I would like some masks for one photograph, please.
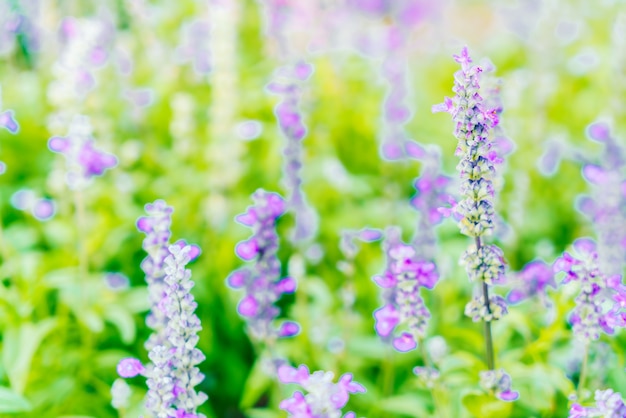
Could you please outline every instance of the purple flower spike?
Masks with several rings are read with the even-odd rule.
[[[16,120],[14,116],[14,110],[6,110],[0,114],[0,126],[6,128],[10,133],[15,134],[19,131],[19,125]]]
[[[117,372],[120,377],[129,378],[134,377],[145,372],[145,368],[139,360],[134,358],[125,358],[120,361],[117,366]]]
[[[289,325],[285,328],[277,329],[272,326],[274,320],[280,313],[279,309],[274,305],[283,293],[293,293],[296,288],[296,282],[292,277],[280,278],[281,268],[280,261],[277,256],[278,246],[278,237],[276,231],[276,221],[285,211],[285,202],[280,195],[259,189],[253,194],[254,206],[249,207],[244,214],[237,217],[237,221],[253,229],[253,235],[247,240],[237,244],[235,250],[236,254],[245,261],[254,261],[252,266],[239,269],[232,273],[227,280],[227,284],[233,288],[243,288],[245,293],[238,307],[238,311],[244,318],[248,325],[248,331],[253,338],[263,340],[277,336],[286,338],[294,328]]]
[[[552,305],[547,299],[547,288],[550,287],[556,289],[557,285],[554,279],[554,269],[542,260],[534,260],[524,266],[520,272],[515,277],[513,281],[514,288],[507,296],[507,301],[511,303],[517,303],[530,298],[536,296],[547,306]]]
[[[51,151],[64,154],[67,162],[67,181],[71,188],[76,189],[80,189],[84,188],[92,177],[101,176],[107,170],[117,165],[117,159],[114,155],[103,152],[95,148],[95,143],[91,134],[92,130],[88,117],[79,115],[73,119],[67,137],[52,137],[48,142],[48,146]]]
[[[398,337],[393,340],[393,347],[398,351],[403,352],[407,352],[413,350],[417,347],[417,344],[414,337],[410,333],[404,332]]]

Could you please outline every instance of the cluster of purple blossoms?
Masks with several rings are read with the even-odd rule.
[[[556,290],[556,283],[554,279],[554,273],[553,268],[542,260],[535,260],[526,264],[519,273],[516,274],[514,279],[508,283],[513,284],[513,289],[507,294],[507,301],[512,304],[519,303],[532,297],[537,296],[543,304],[547,307],[552,305],[546,294],[548,286]]]
[[[294,211],[296,224],[293,237],[293,241],[303,241],[309,239],[316,233],[317,225],[317,215],[307,202],[301,188],[302,182],[301,176],[303,147],[302,142],[307,132],[299,107],[299,103],[302,89],[299,83],[307,80],[313,72],[313,66],[308,63],[301,61],[294,64],[277,69],[275,79],[266,87],[269,92],[280,95],[281,99],[275,108],[275,113],[279,127],[286,139],[286,144],[284,150],[284,168],[283,181],[287,190],[289,208]]]
[[[117,159],[114,155],[98,150],[95,146],[95,141],[92,135],[92,128],[88,117],[80,115],[76,115],[72,121],[69,130],[68,135],[64,137],[55,136],[49,139],[48,146],[51,151],[64,154],[67,162],[67,181],[69,186],[75,190],[80,190],[86,187],[86,186],[93,176],[100,176],[107,170],[117,165]]]
[[[452,198],[447,191],[453,179],[441,173],[441,160],[439,150],[433,149],[422,149],[417,157],[422,163],[421,175],[415,179],[414,186],[416,193],[411,199],[411,204],[420,214],[416,231],[413,240],[413,245],[422,257],[430,259],[434,257],[434,253],[436,246],[436,238],[434,226],[442,222],[443,216],[440,210],[440,207],[450,202]]]
[[[554,262],[554,272],[565,272],[565,277],[560,284],[566,284],[574,281],[580,283],[580,294],[575,298],[576,305],[569,319],[575,335],[582,340],[587,342],[599,339],[601,332],[613,335],[616,329],[626,327],[626,288],[620,275],[607,275],[602,272],[599,266],[599,258],[596,244],[593,240],[586,238],[576,239],[573,245],[574,255],[566,252]]]
[[[402,242],[398,228],[391,227],[387,229],[384,245],[387,256],[387,268],[383,274],[373,278],[377,285],[384,289],[383,296],[384,305],[374,312],[375,328],[378,335],[384,339],[392,339],[392,344],[395,349],[401,352],[411,351],[417,347],[417,341],[424,337],[430,313],[425,305],[419,291],[423,287],[431,290],[435,285],[439,277],[435,264],[431,261],[420,259],[414,248]],[[407,329],[398,335],[396,331],[401,325]]]
[[[584,407],[577,403],[573,404],[569,412],[568,418],[621,418],[626,417],[626,406],[620,394],[615,392],[611,389],[605,390],[597,390],[595,393],[595,399],[596,403],[595,407]]]
[[[351,412],[343,414],[342,409],[348,402],[350,393],[363,393],[367,390],[359,383],[352,381],[352,375],[348,373],[342,375],[337,383],[333,383],[334,374],[332,372],[318,371],[311,373],[305,365],[300,365],[297,369],[287,365],[283,365],[278,370],[278,380],[283,383],[292,383],[300,385],[307,393],[297,391],[289,398],[280,403],[280,408],[288,412],[290,417],[297,418],[355,418],[355,414]]]
[[[246,293],[239,303],[237,309],[240,315],[246,319],[251,336],[262,341],[267,341],[277,337],[288,337],[299,333],[299,325],[289,321],[283,322],[277,330],[273,326],[273,322],[280,312],[275,304],[283,293],[293,293],[296,289],[296,281],[290,277],[281,278],[281,263],[277,256],[278,246],[278,236],[276,232],[276,220],[285,212],[286,206],[285,202],[280,195],[259,189],[252,196],[255,204],[248,207],[246,212],[236,217],[237,222],[253,229],[253,235],[248,240],[238,243],[235,250],[236,254],[244,261],[254,261],[254,265],[236,270],[228,277],[227,282],[229,286],[236,289],[244,288]]]
[[[458,220],[461,233],[474,238],[476,242],[464,254],[461,261],[466,267],[470,280],[480,281],[483,287],[482,295],[478,294],[466,308],[466,313],[475,319],[490,321],[506,314],[506,301],[498,296],[488,297],[488,286],[502,283],[504,278],[505,262],[501,251],[496,245],[484,245],[481,241],[481,237],[493,234],[495,214],[493,206],[495,165],[501,161],[490,135],[490,131],[498,124],[498,108],[486,108],[480,93],[480,75],[483,70],[480,66],[471,65],[472,61],[466,47],[454,59],[461,65],[461,69],[455,73],[455,85],[453,90],[457,95],[452,99],[446,97],[444,103],[433,106],[433,112],[445,111],[451,114],[456,125],[454,133],[458,140],[458,144],[455,153],[461,160],[457,167],[461,178],[460,192],[463,198],[450,209],[444,210],[444,214],[453,214]]]
[[[160,199],[153,203],[145,206],[148,216],[139,218],[137,228],[146,235],[142,246],[148,254],[142,263],[142,268],[146,274],[146,278],[151,305],[151,311],[145,323],[154,331],[146,344],[151,364],[145,366],[137,359],[127,358],[120,361],[117,368],[118,374],[122,377],[133,377],[139,374],[146,376],[148,388],[146,407],[158,418],[200,418],[204,415],[196,414],[197,407],[206,401],[207,396],[194,390],[195,386],[205,378],[196,366],[206,358],[196,346],[199,340],[198,333],[201,329],[200,319],[194,314],[197,305],[191,293],[194,283],[191,279],[191,271],[185,266],[200,254],[199,246],[187,245],[182,239],[173,245],[169,245],[172,208]]]
[[[483,389],[489,392],[494,392],[499,399],[506,401],[513,401],[519,399],[519,392],[511,390],[512,382],[511,377],[502,369],[497,370],[480,371],[480,384]]]
[[[620,274],[626,262],[626,167],[625,150],[616,139],[611,136],[608,124],[597,121],[589,126],[587,132],[591,139],[604,144],[604,150],[601,160],[601,165],[593,164],[586,162],[582,172],[584,177],[592,186],[591,196],[582,196],[578,202],[578,207],[593,222],[598,238],[598,250],[600,267],[605,274]]]

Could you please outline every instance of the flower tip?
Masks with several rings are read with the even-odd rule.
[[[141,217],[136,221],[136,226],[139,231],[147,234],[151,232],[153,228],[152,227],[152,223],[149,217]]]
[[[237,244],[235,250],[236,255],[245,261],[249,261],[255,258],[258,253],[259,248],[255,240],[250,240],[248,241],[243,241]]]
[[[239,314],[245,317],[253,317],[257,315],[259,310],[259,303],[253,296],[249,295],[242,299],[238,305],[237,310]]]
[[[10,133],[14,134],[18,133],[20,127],[15,118],[13,110],[7,110],[0,114],[0,126],[6,128]]]

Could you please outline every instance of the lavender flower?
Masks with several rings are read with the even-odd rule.
[[[208,46],[209,42],[210,27],[209,23],[203,20],[197,19],[184,24],[181,30],[181,42],[176,51],[177,58],[181,62],[191,62],[194,70],[198,74],[204,75],[209,73],[212,67],[210,50]]]
[[[278,236],[275,229],[276,221],[285,211],[285,203],[280,195],[260,189],[253,194],[254,206],[250,206],[245,213],[237,216],[236,220],[241,224],[252,228],[253,236],[247,240],[237,244],[235,252],[244,261],[254,261],[254,266],[237,270],[228,277],[227,282],[229,286],[236,289],[245,288],[246,294],[241,300],[237,309],[240,315],[246,319],[251,336],[262,341],[267,341],[277,337],[287,337],[299,333],[299,326],[292,322],[284,322],[278,330],[273,327],[273,322],[279,313],[279,309],[274,305],[283,293],[293,293],[297,287],[294,279],[289,277],[280,279],[281,268],[280,261],[277,256],[278,244]]]
[[[145,274],[145,279],[148,285],[148,292],[151,305],[150,313],[146,319],[146,324],[154,331],[144,346],[150,351],[154,346],[163,344],[165,337],[163,333],[167,322],[165,313],[160,305],[165,293],[165,280],[164,262],[169,253],[168,248],[171,235],[171,215],[174,209],[161,200],[157,200],[144,206],[148,216],[139,218],[137,222],[137,230],[146,234],[142,246],[148,256],[141,262],[141,267]]]
[[[548,287],[556,288],[556,283],[554,279],[554,272],[550,265],[541,260],[535,260],[526,264],[511,282],[514,287],[507,296],[508,303],[518,303],[535,296],[539,298],[546,307],[553,305],[549,300],[546,293]]]
[[[626,167],[625,150],[616,139],[612,137],[608,124],[597,122],[590,125],[587,130],[589,138],[604,145],[604,150],[601,160],[601,165],[586,163],[582,171],[584,177],[592,187],[592,196],[582,196],[578,202],[579,209],[591,219],[596,230],[598,238],[598,251],[600,267],[604,273],[609,275],[620,274],[626,262],[626,199]]]
[[[164,333],[168,341],[162,345],[153,347],[148,356],[155,363],[151,375],[147,382],[149,388],[146,405],[158,418],[191,414],[196,417],[196,408],[206,401],[207,397],[204,393],[195,391],[194,387],[205,378],[196,366],[206,358],[196,346],[199,340],[198,333],[201,329],[200,319],[194,313],[197,305],[190,291],[194,284],[191,278],[191,271],[185,268],[193,251],[192,246],[171,245],[168,249],[170,254],[165,260],[165,279],[166,287],[162,307],[167,317],[167,324]],[[175,414],[171,415],[174,408]]]
[[[580,282],[580,294],[575,298],[576,305],[569,320],[572,325],[574,334],[580,339],[586,342],[599,339],[601,332],[613,334],[617,328],[626,328],[626,287],[622,282],[620,275],[607,276],[599,269],[597,246],[593,240],[586,238],[575,240],[573,245],[574,255],[566,252],[554,262],[554,272],[565,272],[565,277],[561,283]]]
[[[302,182],[301,175],[303,146],[302,142],[307,132],[299,107],[301,92],[300,82],[307,80],[313,72],[313,65],[302,61],[293,65],[280,68],[276,71],[276,78],[267,87],[268,91],[281,95],[281,101],[275,106],[275,114],[280,128],[286,139],[286,145],[284,149],[284,170],[283,181],[287,190],[289,207],[294,212],[296,219],[295,230],[293,236],[294,241],[303,241],[310,238],[315,234],[318,222],[316,213],[308,204],[301,188]]]
[[[519,398],[519,393],[511,389],[512,382],[510,376],[502,369],[497,370],[480,371],[480,385],[487,391],[494,392],[498,398],[504,401],[513,401]]]
[[[69,132],[67,137],[52,137],[48,142],[48,146],[51,151],[64,154],[67,162],[67,180],[68,184],[72,189],[79,190],[86,187],[91,178],[102,175],[107,170],[117,165],[117,159],[114,155],[103,152],[95,148],[95,142],[92,136],[92,127],[87,116],[77,115],[73,120],[70,126]]]
[[[352,376],[349,372],[341,376],[338,383],[333,383],[334,374],[332,372],[318,371],[311,374],[306,365],[300,365],[297,369],[283,364],[278,370],[279,381],[283,383],[294,383],[299,385],[306,391],[306,395],[299,391],[294,392],[291,398],[286,399],[280,403],[280,408],[288,412],[290,417],[299,418],[342,418],[342,412],[342,408],[348,403],[350,393],[363,393],[367,390],[359,383],[352,381]],[[343,418],[354,418],[355,414],[348,411]]]
[[[598,390],[595,393],[596,407],[584,407],[577,403],[573,404],[569,412],[568,418],[587,418],[591,417],[614,418],[622,418],[626,416],[626,407],[620,393],[617,393],[610,389]]]
[[[413,247],[402,242],[399,229],[388,227],[384,244],[387,255],[387,267],[383,275],[373,277],[377,285],[384,289],[383,296],[384,305],[374,312],[375,328],[379,336],[384,339],[393,339],[392,344],[395,349],[402,352],[410,351],[417,347],[417,340],[424,337],[430,313],[425,305],[420,293],[421,286],[431,290],[435,285],[439,277],[433,262],[421,259]],[[399,334],[395,331],[397,327],[402,327],[409,331]]]

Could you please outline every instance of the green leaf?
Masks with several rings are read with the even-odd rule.
[[[8,328],[5,333],[2,357],[3,364],[9,378],[12,389],[21,394],[24,390],[27,382],[33,356],[44,338],[53,330],[56,325],[56,319],[49,318],[36,324],[30,323],[23,324],[18,328]]]
[[[466,395],[462,398],[462,402],[466,409],[474,416],[478,418],[502,418],[507,417],[510,415],[513,405],[512,403],[499,400],[491,395],[475,393],[471,393]]]
[[[103,315],[105,320],[111,323],[119,330],[122,342],[125,344],[130,344],[135,341],[136,333],[136,327],[132,315],[122,307],[114,305],[109,305],[104,311]]]
[[[376,404],[377,409],[387,412],[392,413],[405,415],[418,418],[431,416],[431,413],[425,408],[425,404],[431,402],[415,394],[405,394],[387,398],[382,400]]]
[[[0,412],[7,413],[14,413],[28,411],[32,408],[27,399],[13,391],[9,388],[5,387],[0,387]]]
[[[255,405],[260,398],[271,388],[273,381],[267,374],[263,368],[263,363],[264,359],[261,357],[256,360],[244,385],[243,394],[240,404],[240,409],[245,409],[250,408]]]

